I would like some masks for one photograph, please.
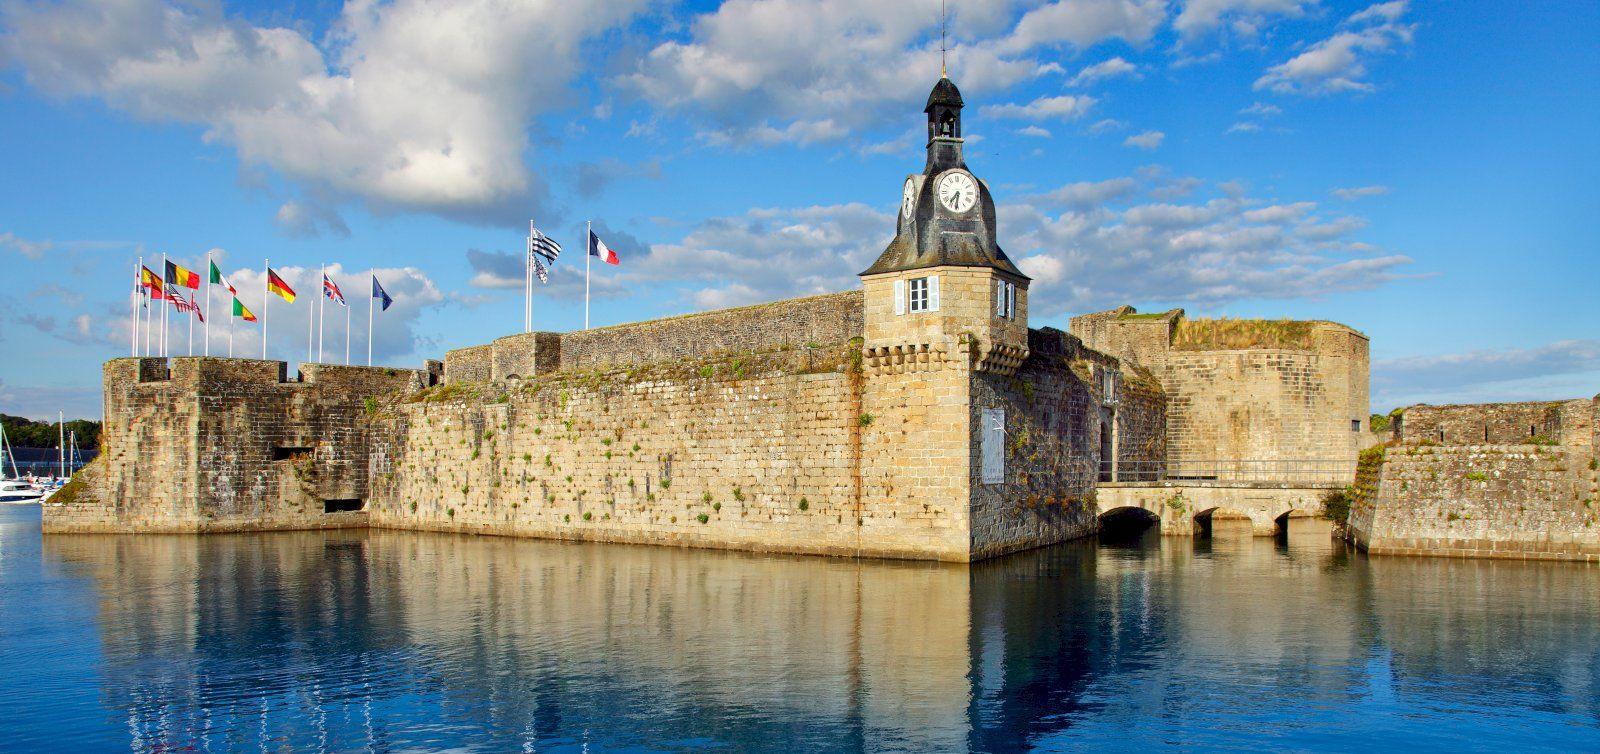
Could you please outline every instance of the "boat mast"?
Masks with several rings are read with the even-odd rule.
[[[9,458],[11,462],[14,478],[20,479],[21,475],[11,450],[11,446],[5,434],[3,425],[0,425],[0,450],[4,451],[5,458],[0,459],[0,479],[5,479],[4,468],[4,459]]]
[[[58,412],[58,460],[60,467],[60,475],[63,479],[67,476],[66,471],[65,446],[64,412]]]

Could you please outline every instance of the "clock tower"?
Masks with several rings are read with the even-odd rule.
[[[997,245],[995,206],[987,185],[969,171],[964,161],[961,116],[963,100],[955,84],[945,75],[935,84],[925,106],[928,128],[927,155],[924,170],[904,179],[896,235],[878,259],[861,274],[865,291],[865,358],[870,369],[884,371],[963,365],[977,370],[1011,374],[1029,352],[1026,307],[1028,279]]]

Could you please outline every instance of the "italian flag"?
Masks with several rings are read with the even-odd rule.
[[[240,318],[248,322],[253,322],[258,321],[256,317],[239,299],[233,298],[233,316]]]
[[[269,292],[278,295],[286,301],[292,303],[296,297],[294,290],[274,271],[268,269],[267,288]]]
[[[224,287],[233,295],[237,296],[237,291],[231,284],[226,281],[217,265],[214,261],[210,262],[209,277],[209,283],[215,285],[220,285]]]

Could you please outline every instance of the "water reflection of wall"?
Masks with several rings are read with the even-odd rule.
[[[1285,716],[1283,708],[1305,698],[1340,711],[1382,684],[1422,706],[1442,681],[1447,698],[1539,687],[1561,688],[1560,712],[1595,717],[1600,629],[1593,621],[1595,572],[1573,566],[1363,558],[1322,538],[1275,543],[1257,538],[1148,541],[1141,548],[1072,543],[969,566],[831,559],[387,531],[346,531],[191,537],[49,537],[45,554],[90,577],[98,591],[103,705],[123,721],[136,748],[204,744],[217,748],[339,749],[474,746],[487,751],[587,741],[596,747],[771,748],[778,741],[798,750],[1003,751],[1127,737],[1132,748],[1178,739],[1203,746],[1207,719],[1216,735],[1264,724],[1291,738],[1331,724],[1326,712]]]
[[[1530,690],[1559,690],[1562,711],[1574,712],[1600,723],[1600,622],[1597,603],[1600,569],[1559,563],[1480,561],[1374,557],[1370,563],[1374,615],[1380,640],[1392,651],[1391,672],[1397,693],[1448,697],[1468,706],[1482,705]]]

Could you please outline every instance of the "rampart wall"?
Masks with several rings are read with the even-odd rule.
[[[105,364],[105,448],[75,503],[46,506],[44,531],[213,531],[365,525],[365,514],[358,511],[326,512],[325,502],[359,501],[367,496],[368,400],[422,388],[428,377],[421,371],[311,364],[303,365],[299,380],[289,380],[284,362],[200,357],[114,359]]]
[[[1365,336],[1340,324],[1317,322],[1260,322],[1260,342],[1251,342],[1250,322],[1223,321],[1216,343],[1174,341],[1184,320],[1182,310],[1147,315],[1127,307],[1073,318],[1071,328],[1087,346],[1151,370],[1167,394],[1167,446],[1169,471],[1178,476],[1206,475],[1215,465],[1247,460],[1263,469],[1309,462],[1348,464],[1352,472],[1368,425],[1368,342]],[[1218,322],[1199,320],[1201,326]]]
[[[1349,530],[1352,539],[1371,553],[1600,561],[1600,436],[1595,428],[1600,399],[1553,402],[1410,407],[1404,410],[1398,443],[1386,448],[1371,499],[1360,499],[1350,515]]]

